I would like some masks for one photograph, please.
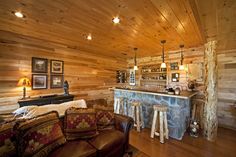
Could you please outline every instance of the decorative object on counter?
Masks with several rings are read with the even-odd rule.
[[[69,95],[69,84],[67,80],[65,80],[63,84],[64,91],[64,95]]]
[[[171,77],[172,82],[179,82],[179,73],[172,73],[172,79]]]
[[[162,40],[161,42],[162,46],[162,59],[161,68],[166,68],[166,65],[164,55],[164,45],[166,42],[166,40]]]
[[[180,45],[181,52],[180,50],[181,55],[181,59],[180,63],[181,63],[179,67],[179,70],[184,70],[185,69],[183,63],[184,58],[183,57],[183,51],[184,45]]]
[[[47,77],[49,77],[45,74],[32,74],[32,88],[33,90],[40,89],[47,89]]]
[[[194,137],[198,137],[199,133],[199,124],[196,120],[192,120],[190,123],[190,136]]]
[[[154,105],[153,108],[154,112],[152,124],[151,133],[151,138],[154,138],[154,135],[159,136],[160,136],[160,142],[163,143],[164,143],[164,135],[166,139],[169,139],[169,133],[167,121],[167,112],[168,106],[166,105]],[[158,119],[159,118],[159,127],[158,125],[157,123]],[[158,126],[159,128],[159,132],[158,134],[157,130]],[[164,129],[163,127],[164,125]],[[159,114],[159,117],[158,116]]]
[[[142,108],[141,103],[137,101],[133,101],[132,103],[131,101],[131,105],[132,111],[131,116],[134,120],[135,124],[134,122],[134,125],[139,133],[141,131],[141,127],[143,127],[143,123],[142,112]]]
[[[125,83],[126,81],[126,71],[123,71],[120,70],[116,71],[116,82],[119,83]]]
[[[22,87],[23,87],[23,95],[22,99],[25,99],[26,97],[26,87],[31,87],[31,83],[29,78],[25,77],[22,77],[18,82],[17,86]]]
[[[180,88],[178,87],[173,91],[175,91],[175,95],[180,95]]]
[[[137,61],[136,56],[136,52],[138,49],[139,48],[134,48],[135,57],[134,58],[134,70],[138,70]]]
[[[170,94],[174,95],[175,94],[175,90],[173,88],[169,88],[167,93]]]
[[[50,72],[53,74],[63,74],[64,72],[64,61],[58,60],[51,60],[51,65]]]
[[[179,69],[178,64],[178,62],[172,62],[174,63],[170,63],[170,70],[178,70]]]
[[[47,73],[48,69],[48,60],[44,58],[40,58],[32,57],[32,72],[35,73]]]
[[[62,88],[63,87],[63,83],[64,77],[63,75],[51,75],[50,89],[51,88]]]
[[[188,80],[188,89],[191,91],[193,91],[195,87],[196,83],[196,80]]]
[[[133,86],[135,85],[135,70],[131,69],[130,70],[130,79],[129,84]]]

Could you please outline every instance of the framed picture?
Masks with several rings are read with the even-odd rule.
[[[32,72],[35,73],[47,73],[48,69],[48,60],[44,58],[40,58],[32,57]]]
[[[47,89],[47,75],[41,74],[32,74],[32,88],[33,90],[40,89]]]
[[[179,82],[179,75],[180,77],[179,73],[172,73],[172,82]]]
[[[178,70],[179,69],[178,62],[172,62],[174,63],[170,63],[170,69],[173,70]]]
[[[52,88],[62,88],[63,87],[64,77],[63,75],[51,75],[51,79],[50,86]]]
[[[59,60],[51,60],[51,73],[56,74],[63,74],[64,70],[64,62]]]

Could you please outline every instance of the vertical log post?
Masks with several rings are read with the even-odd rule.
[[[205,54],[204,58],[205,66],[205,95],[206,99],[204,109],[204,116],[203,114],[204,122],[204,136],[210,141],[215,141],[217,136],[218,121],[217,118],[217,70],[217,61],[216,46],[217,42],[215,41],[209,41],[209,42],[205,44]]]

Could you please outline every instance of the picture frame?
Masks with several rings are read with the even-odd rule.
[[[47,89],[48,77],[46,74],[32,74],[32,89],[35,90],[43,89]]]
[[[171,75],[173,76],[171,78],[172,82],[179,82],[179,80],[180,74],[178,73],[173,73]]]
[[[42,58],[32,57],[32,66],[31,64],[32,69],[32,73],[47,73],[48,71],[48,59]]]
[[[179,67],[178,62],[172,62],[174,63],[170,63],[170,70],[179,70]]]
[[[51,74],[63,74],[64,72],[64,61],[58,60],[51,60],[50,63],[51,63],[50,66],[50,70]]]
[[[64,76],[62,75],[51,75],[50,82],[50,88],[62,88],[63,86],[64,80]]]

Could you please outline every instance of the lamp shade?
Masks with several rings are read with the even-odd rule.
[[[22,78],[18,81],[17,86],[22,87],[30,87],[31,85],[31,83],[29,79],[30,78],[24,77]]]
[[[138,66],[136,64],[134,67],[134,70],[138,70]]]
[[[163,62],[161,65],[161,68],[166,68],[166,63]]]
[[[185,69],[184,65],[180,65],[179,68],[179,70],[184,70]]]

